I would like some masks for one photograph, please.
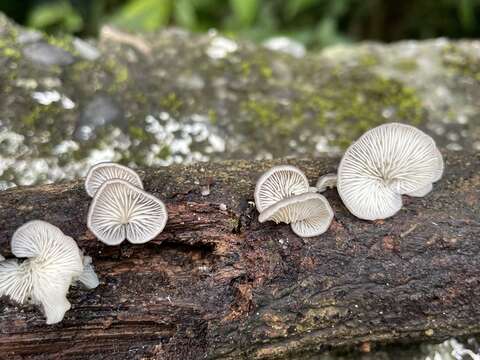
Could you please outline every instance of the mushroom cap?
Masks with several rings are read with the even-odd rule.
[[[282,165],[273,167],[262,175],[257,182],[254,194],[254,198],[257,209],[260,213],[277,202],[290,196],[302,194],[309,191],[310,188],[308,180],[303,172],[294,166],[288,165]]]
[[[85,181],[85,187],[87,194],[91,197],[93,197],[98,189],[105,181],[113,179],[119,179],[124,180],[141,189],[143,189],[143,184],[138,174],[130,168],[116,163],[108,162],[102,162],[104,163],[99,163],[91,167],[88,172]]]
[[[4,295],[8,296],[13,300],[19,303],[26,303],[31,296],[32,290],[32,278],[29,273],[27,266],[19,263],[17,259],[11,259],[7,260],[0,261],[0,297]]]
[[[74,277],[79,276],[83,270],[82,258],[76,242],[70,237],[64,235],[60,229],[44,221],[35,220],[22,225],[14,234],[11,241],[12,252],[15,256],[29,258],[18,267],[16,276],[17,282],[13,287],[20,289],[31,288],[21,292],[26,296],[22,298],[10,296],[23,304],[30,296],[33,303],[41,305],[47,320],[47,324],[53,324],[62,320],[66,311],[70,309],[70,304],[66,298],[66,295]]]
[[[302,237],[308,237],[320,235],[328,229],[333,218],[333,211],[328,201],[323,195],[316,193],[309,192],[299,195],[297,195],[281,200],[263,211],[259,217],[259,221],[263,222],[271,220],[277,223],[283,222],[291,225],[293,231],[298,235]]]
[[[444,169],[444,164],[443,157],[441,153],[437,147],[433,139],[430,140],[433,142],[436,151],[437,163],[436,172],[432,182],[436,182],[440,180],[443,175]]]
[[[402,206],[402,194],[417,196],[425,194],[431,184],[441,178],[443,171],[443,159],[432,138],[420,130],[412,126],[398,123],[389,123],[377,127],[368,131],[347,149],[339,165],[337,187],[340,196],[343,202],[350,212],[359,218],[368,220],[383,219],[394,215]]]
[[[33,273],[33,286],[32,299],[33,303],[41,306],[46,317],[46,324],[54,324],[63,320],[65,314],[71,307],[71,303],[67,300],[66,295],[73,279],[71,277],[68,281],[61,278],[48,279],[48,286],[45,285],[46,279],[41,276],[41,274]]]
[[[107,181],[99,188],[92,201],[89,210],[87,222],[87,226],[98,239],[108,245],[118,245],[126,239],[130,242],[136,244],[146,243],[156,237],[165,227],[168,217],[167,211],[163,202],[135,186],[125,181],[117,179]]]
[[[318,180],[316,184],[316,190],[319,192],[323,192],[327,190],[329,188],[333,188],[336,186],[337,182],[337,174],[335,173],[327,173],[329,174],[322,175]]]
[[[408,193],[407,195],[413,197],[421,197],[425,196],[433,189],[433,185],[430,183],[424,187]]]
[[[97,287],[99,284],[99,280],[97,275],[94,270],[94,268],[92,264],[92,258],[88,256],[84,256],[83,258],[83,262],[84,268],[82,273],[75,280],[82,283],[85,287],[89,289],[93,289]]]
[[[5,260],[5,259],[0,253],[0,262]]]
[[[66,276],[72,276],[79,275],[83,270],[83,265],[80,251],[76,243],[72,238],[67,236],[57,227],[47,222],[39,220],[34,220],[26,223],[16,230],[12,237],[11,244],[12,252],[16,257],[23,258],[31,258],[32,265],[44,271],[51,271],[53,274],[60,270]]]

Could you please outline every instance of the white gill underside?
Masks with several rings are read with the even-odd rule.
[[[401,194],[410,194],[426,194],[431,184],[443,170],[443,161],[432,139],[419,130],[409,126],[398,124],[387,124],[371,130],[364,135],[348,149],[343,158],[339,170],[338,189],[343,201],[352,213],[360,218],[372,220],[392,216],[402,207]]]
[[[293,195],[303,194],[309,190],[309,186],[308,181],[303,173],[299,170],[290,166],[279,166],[270,171],[259,180],[255,193],[256,206],[259,211],[260,212],[281,200],[289,197]]]
[[[305,194],[293,196],[283,200],[272,206],[260,214],[259,220],[262,222],[270,220],[278,223],[283,222],[291,225],[294,232],[298,235],[303,237],[307,237],[319,235],[327,230],[333,218],[333,212],[327,200],[322,195],[315,193],[305,193]]]
[[[95,198],[95,203],[92,203],[91,215],[89,213],[89,226],[98,238],[108,244],[113,245],[118,244],[127,239],[133,243],[143,243],[150,240],[154,237],[162,230],[166,223],[167,215],[165,207],[161,201],[139,189],[120,181],[112,181],[101,188]]]
[[[136,172],[126,167],[116,164],[100,164],[93,168],[87,177],[85,186],[88,194],[93,197],[102,184],[109,180],[116,179],[120,179],[128,182],[137,187],[142,189],[143,185],[139,177]]]
[[[82,257],[75,241],[61,232],[57,227],[42,221],[31,221],[20,227],[14,234],[12,238],[12,253],[18,257],[28,258],[21,263],[17,260],[6,260],[0,262],[0,294],[9,296],[13,300],[22,304],[29,302],[41,305],[43,311],[46,316],[48,325],[62,320],[65,313],[70,307],[66,295],[74,277],[79,276],[83,271]]]

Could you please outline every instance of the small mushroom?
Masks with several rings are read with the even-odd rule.
[[[69,288],[75,278],[81,275],[84,270],[81,253],[76,243],[72,238],[67,236],[58,228],[44,221],[35,220],[22,225],[14,234],[11,241],[12,252],[16,257],[28,259],[20,263],[15,259],[0,262],[0,294],[7,295],[13,300],[23,304],[29,302],[40,304],[47,319],[47,324],[53,324],[62,320],[65,313],[71,306],[66,297]]]
[[[271,220],[277,223],[283,222],[291,225],[293,232],[302,237],[310,237],[322,234],[328,229],[333,219],[333,211],[325,197],[320,194],[309,192],[299,195],[295,195],[281,200],[261,212],[259,216],[259,221],[263,222]]]
[[[99,163],[90,168],[85,180],[85,187],[87,194],[91,197],[93,197],[98,189],[105,181],[113,179],[119,179],[124,180],[141,189],[143,189],[143,185],[139,176],[136,172],[125,166],[116,163],[108,162],[102,162],[104,163]]]
[[[147,242],[153,239],[164,229],[168,217],[166,208],[162,201],[126,181],[117,179],[107,181],[99,188],[94,197],[90,206],[87,221],[87,226],[98,239],[108,245],[118,245],[126,239],[130,242],[135,244],[139,244]]]
[[[84,256],[83,259],[83,270],[81,274],[76,278],[73,280],[80,282],[88,289],[92,289],[96,288],[99,284],[99,280],[97,275],[94,270],[94,268],[92,264],[92,258],[88,256]]]
[[[330,189],[336,187],[337,181],[337,174],[331,173],[324,175],[319,178],[316,185],[316,190],[319,192],[323,192],[330,188]]]
[[[262,175],[257,182],[254,194],[255,202],[257,209],[260,213],[266,209],[279,201],[294,195],[302,194],[309,191],[310,188],[308,180],[303,172],[294,166],[286,165],[282,165],[273,167]]]
[[[5,259],[0,253],[0,262],[5,260]]]
[[[419,196],[425,196],[432,188],[432,183],[437,181],[441,178],[444,168],[442,155],[437,148],[433,139],[422,131],[412,126],[398,123],[389,123],[377,127],[368,131],[347,149],[339,165],[337,185],[338,191],[343,202],[350,212],[359,218],[367,220],[383,219],[392,216],[402,208],[402,195]]]

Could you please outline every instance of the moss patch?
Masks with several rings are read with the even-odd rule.
[[[245,121],[239,123],[243,128],[239,132],[264,134],[267,138],[266,142],[272,141],[272,145],[282,139],[301,137],[302,134],[312,135],[317,134],[334,134],[330,145],[344,148],[368,129],[388,121],[399,121],[416,125],[421,124],[423,111],[421,102],[415,91],[394,80],[387,79],[363,70],[359,67],[356,71],[348,73],[348,78],[340,73],[329,76],[324,85],[314,89],[298,86],[294,89],[295,97],[280,103],[277,98],[263,96],[260,93],[241,103],[240,108]]]
[[[459,45],[451,44],[446,46],[442,53],[442,63],[446,69],[451,71],[454,75],[459,75],[471,78],[475,80],[480,81],[480,65],[478,57],[473,55],[472,53],[464,50]]]

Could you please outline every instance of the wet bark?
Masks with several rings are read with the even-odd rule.
[[[85,225],[89,200],[80,181],[14,189],[0,193],[0,253],[10,257],[9,240],[16,228],[28,220],[42,219],[52,223],[77,240],[80,247],[92,256],[102,284],[93,291],[72,287],[69,296],[72,306],[62,323],[47,327],[39,310],[33,306],[19,307],[4,298],[0,301],[0,358],[16,359],[69,358],[107,359],[140,358],[165,359],[252,359],[301,358],[329,349],[363,344],[439,341],[450,336],[480,332],[480,154],[448,153],[446,157],[446,174],[426,198],[404,198],[404,208],[394,218],[372,222],[358,220],[348,213],[334,189],[325,192],[335,211],[335,218],[328,232],[317,238],[303,239],[294,235],[288,225],[259,224],[252,200],[255,181],[262,172],[278,162],[223,162],[145,170],[142,174],[146,190],[166,201],[170,216],[165,232],[146,245],[105,246],[94,238]],[[338,158],[324,158],[319,160],[287,161],[305,170],[312,184],[320,174],[335,171]]]

